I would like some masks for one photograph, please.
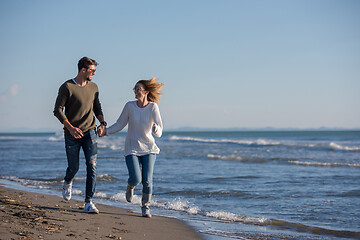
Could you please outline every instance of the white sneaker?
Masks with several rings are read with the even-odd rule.
[[[98,214],[99,212],[99,211],[96,207],[92,201],[88,202],[87,202],[84,208],[84,212],[87,213],[93,213]]]
[[[69,201],[71,199],[72,189],[72,182],[68,183],[65,181],[64,180],[63,191],[63,196],[64,200]]]

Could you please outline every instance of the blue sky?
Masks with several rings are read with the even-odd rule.
[[[333,127],[360,128],[360,1],[343,0],[261,1],[254,0],[142,1],[54,1],[0,0],[0,113],[0,132],[21,128],[61,130],[62,126],[52,113],[59,85],[77,74],[77,61],[85,55],[100,62],[93,80],[98,84],[105,117],[110,124],[116,120],[126,102],[134,99],[132,89],[137,80],[158,77],[161,82],[165,82],[160,107],[165,127],[169,129],[187,126],[209,128],[227,128],[231,127],[248,128],[269,127],[284,128],[290,127],[301,128]]]

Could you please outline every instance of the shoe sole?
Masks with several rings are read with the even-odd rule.
[[[67,197],[63,195],[63,199],[66,201],[72,200],[71,199],[71,195],[68,199]]]

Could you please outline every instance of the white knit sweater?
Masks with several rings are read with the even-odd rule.
[[[107,130],[107,135],[113,134],[120,131],[128,124],[128,130],[125,143],[125,156],[130,155],[134,155],[141,156],[146,155],[151,153],[158,154],[160,150],[155,143],[155,138],[151,135],[153,134],[157,137],[161,137],[163,127],[159,109],[158,105],[156,103],[150,102],[146,107],[142,108],[138,107],[135,101],[131,101],[126,103],[122,112],[117,121],[111,126]],[[154,122],[156,126],[155,131],[153,131]]]

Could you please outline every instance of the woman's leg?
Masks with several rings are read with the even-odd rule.
[[[142,182],[143,186],[142,203],[142,216],[145,217],[151,217],[150,210],[150,205],[152,194],[153,187],[152,182],[153,176],[153,172],[156,159],[156,155],[154,154],[149,154],[141,157],[142,171]]]
[[[133,188],[138,185],[141,181],[141,175],[140,160],[138,156],[133,155],[129,155],[125,157],[126,163],[128,170],[129,175],[128,182],[129,186],[130,186]]]
[[[149,154],[147,155],[141,156],[142,172],[142,179],[143,189],[143,193],[148,194],[152,194],[153,188],[153,175],[154,167],[156,159],[156,154]]]

